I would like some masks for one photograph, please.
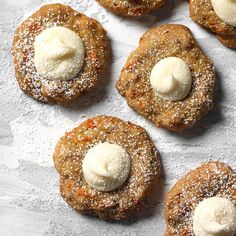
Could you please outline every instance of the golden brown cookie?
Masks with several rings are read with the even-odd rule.
[[[199,203],[205,199],[213,197],[221,197],[226,198],[230,200],[236,205],[236,175],[231,168],[227,165],[221,162],[208,162],[196,169],[187,174],[184,178],[178,181],[166,196],[164,209],[165,213],[165,220],[167,225],[166,236],[194,236],[193,227],[193,213],[196,207]]]
[[[144,129],[132,123],[123,121],[117,118],[108,116],[99,116],[87,120],[80,124],[78,127],[67,133],[60,139],[56,147],[53,158],[57,170],[60,176],[60,191],[62,196],[69,205],[83,213],[94,215],[106,220],[119,220],[130,215],[141,206],[141,202],[156,185],[160,172],[160,165],[159,156],[152,142]],[[121,145],[129,153],[131,160],[131,167],[128,179],[121,187],[109,192],[101,192],[89,186],[85,180],[82,168],[82,163],[85,156],[89,149],[100,143],[105,142]]]
[[[234,49],[236,49],[236,36],[231,36],[217,35],[218,40],[227,47]]]
[[[16,31],[14,37],[12,49],[12,54],[14,59],[15,71],[16,77],[20,87],[26,94],[42,102],[62,104],[65,105],[74,101],[81,95],[92,88],[97,84],[98,80],[108,63],[109,51],[108,41],[106,36],[106,32],[101,25],[97,21],[77,12],[68,6],[60,4],[50,4],[43,6],[19,26]],[[34,49],[33,45],[36,36],[44,30],[53,26],[63,26],[75,32],[83,41],[85,49],[85,59],[83,67],[76,78],[70,80],[64,81],[59,80],[55,81],[49,80],[44,78],[38,74],[35,68],[33,60],[34,54]]]
[[[111,11],[117,14],[123,15],[126,16],[139,16],[161,7],[165,4],[165,0],[97,0],[102,6]]]
[[[189,1],[190,5],[190,15],[193,21],[194,21],[201,26],[208,29],[217,35],[219,35],[218,39],[227,47],[236,48],[236,27],[227,24],[220,19],[216,14],[213,8],[211,0],[191,0]]]
[[[150,120],[158,127],[163,127],[170,130],[179,131],[192,127],[202,116],[212,108],[212,102],[213,90],[215,82],[215,73],[212,61],[204,54],[198,45],[189,29],[182,25],[169,24],[156,27],[149,30],[141,37],[139,47],[131,53],[122,71],[116,86],[120,94],[125,97],[129,106],[145,117]],[[192,75],[192,87],[187,97],[178,101],[171,101],[165,100],[157,96],[155,92],[151,86],[149,77],[154,65],[162,59],[167,57],[177,57],[183,59],[190,67]]]

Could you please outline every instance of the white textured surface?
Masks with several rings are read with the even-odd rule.
[[[109,71],[104,77],[99,87],[82,98],[77,103],[68,108],[43,104],[35,101],[23,94],[19,89],[14,77],[10,50],[13,33],[18,24],[44,2],[39,0],[0,0],[0,46],[1,50],[0,57],[0,234],[6,236],[21,236],[56,235],[60,236],[91,235],[163,235],[165,226],[163,222],[163,197],[173,183],[191,169],[196,167],[206,160],[220,160],[230,164],[235,169],[236,147],[236,85],[236,56],[235,51],[223,47],[214,36],[197,26],[190,20],[186,1],[173,1],[169,0],[167,6],[160,10],[137,19],[129,19],[112,15],[102,8],[92,0],[68,0],[60,1],[71,5],[80,11],[99,20],[108,31],[108,35],[112,42],[113,58]],[[58,186],[58,176],[53,166],[52,154],[56,141],[65,131],[70,129],[86,118],[98,114],[106,114],[116,116],[136,123],[145,127],[148,131],[160,152],[163,166],[163,175],[157,191],[147,203],[145,213],[134,217],[129,222],[115,223],[109,223],[90,217],[81,215],[69,208],[59,195]],[[191,28],[205,52],[213,59],[217,72],[218,80],[215,92],[215,108],[207,114],[195,128],[181,134],[173,134],[157,128],[130,109],[123,98],[118,94],[114,87],[120,71],[130,51],[136,48],[141,35],[147,28],[162,23],[183,23]]]
[[[30,60],[33,60],[35,68],[39,75],[49,80],[70,80],[76,78],[82,67],[84,63],[84,44],[81,38],[74,31],[69,29],[65,27],[57,26],[53,26],[55,27],[50,27],[44,30],[38,35],[36,37],[34,43],[34,57]]]
[[[82,165],[83,174],[86,181],[89,185],[99,191],[108,192],[118,188],[124,184],[128,177],[130,172],[130,168],[131,162],[130,157],[126,150],[122,146],[106,142],[104,142],[96,145],[89,149],[84,157]]]

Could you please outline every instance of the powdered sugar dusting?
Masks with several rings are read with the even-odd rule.
[[[134,124],[127,122],[108,116],[100,116],[86,120],[79,126],[66,134],[59,140],[54,153],[54,160],[55,166],[60,175],[61,181],[61,194],[70,205],[86,213],[94,214],[104,219],[112,220],[119,220],[130,215],[139,208],[142,201],[146,195],[155,185],[160,174],[160,165],[158,153],[144,130]],[[100,192],[90,186],[85,179],[90,176],[83,175],[82,166],[84,156],[93,148],[98,144],[105,142],[119,145],[126,150],[131,160],[131,169],[127,181],[114,191],[110,191]]]
[[[57,4],[50,4],[42,7],[19,26],[14,36],[12,51],[15,67],[16,77],[21,89],[27,94],[40,101],[52,103],[66,104],[72,102],[82,94],[94,87],[101,75],[108,61],[108,57],[109,51],[106,36],[106,32],[102,29],[100,24],[74,10],[68,6]],[[78,34],[82,40],[85,48],[85,56],[83,68],[76,77],[66,81],[61,80],[53,81],[46,79],[36,70],[34,62],[34,45],[35,39],[42,31],[55,26],[61,26],[66,27]]]
[[[214,197],[221,197],[226,198],[233,202],[236,206],[236,173],[231,170],[228,166],[223,163],[219,162],[210,162],[206,163],[197,169],[185,176],[182,182],[178,182],[167,196],[165,210],[165,214],[168,226],[170,232],[176,235],[194,235],[193,230],[193,219],[194,211],[197,205],[202,201],[207,198]]]
[[[6,235],[27,236],[44,235],[48,236],[89,235],[120,235],[143,236],[163,235],[165,228],[163,217],[163,199],[166,193],[178,179],[204,162],[210,160],[219,160],[228,163],[235,169],[236,125],[236,94],[235,89],[236,67],[235,52],[222,46],[214,36],[196,25],[189,17],[188,4],[183,0],[168,1],[164,8],[135,20],[116,16],[101,7],[93,0],[54,0],[48,2],[61,2],[69,4],[77,10],[100,21],[108,32],[108,36],[112,41],[113,56],[110,70],[103,78],[100,85],[92,92],[82,97],[77,104],[67,108],[38,103],[21,92],[15,79],[10,51],[14,31],[21,21],[29,16],[45,2],[37,0],[10,0],[2,0],[0,10],[0,32],[1,36],[0,45],[1,50],[0,63],[1,67],[0,74],[0,185],[1,233]],[[89,117],[100,114],[113,115],[145,127],[150,135],[161,155],[163,172],[159,186],[153,196],[151,196],[145,205],[144,211],[128,222],[115,224],[84,216],[69,207],[60,196],[58,188],[59,184],[59,177],[53,166],[52,155],[56,143],[62,135]],[[150,27],[162,23],[182,23],[190,27],[204,51],[214,62],[217,73],[217,85],[215,95],[215,105],[212,111],[194,128],[181,134],[174,134],[158,128],[137,114],[127,106],[125,99],[120,96],[114,87],[129,53],[137,47],[140,36]]]

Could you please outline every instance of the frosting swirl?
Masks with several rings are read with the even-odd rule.
[[[236,0],[211,0],[213,8],[217,16],[224,22],[229,25],[236,27]]]
[[[35,38],[34,47],[34,63],[37,71],[40,75],[46,79],[51,80],[69,80],[75,78],[81,69],[83,65],[84,61],[84,47],[82,39],[73,31],[65,27],[56,26],[44,30]]]
[[[206,199],[199,203],[196,208],[194,212],[193,221],[193,228],[195,236],[234,236],[236,232],[236,207],[233,202],[228,199],[220,197],[213,197]]]
[[[92,187],[99,191],[111,191],[121,186],[127,179],[130,171],[130,167],[131,163],[129,155],[126,150],[122,147],[118,145],[105,142],[106,143],[101,143],[96,145],[90,149],[88,151],[84,158],[82,166],[83,171],[86,182]]]
[[[151,72],[150,78],[150,82],[152,87],[156,93],[158,97],[168,100],[173,101],[181,100],[187,96],[191,88],[192,82],[192,78],[190,69],[187,63],[183,60],[177,57],[167,57],[158,62],[153,68]]]

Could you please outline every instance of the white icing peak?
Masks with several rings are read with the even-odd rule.
[[[84,62],[84,47],[82,39],[73,31],[65,27],[56,26],[44,30],[35,38],[34,47],[34,61],[36,69],[39,74],[46,79],[53,80],[67,80],[75,78],[78,74],[82,67]]]
[[[175,75],[171,74],[159,79],[159,83],[160,82],[157,88],[156,87],[156,91],[162,94],[168,94],[174,91],[175,87],[176,87],[177,81],[174,76]]]
[[[228,199],[220,197],[213,197],[204,200],[198,204],[194,212],[193,221],[193,228],[195,236],[234,236],[236,232],[236,207],[233,202]]]
[[[131,163],[129,155],[124,148],[118,145],[105,142],[106,143],[101,143],[96,145],[90,149],[88,151],[84,158],[82,167],[85,179],[88,184],[92,187],[99,191],[111,191],[121,186],[127,179],[130,171],[130,167]]]
[[[215,12],[218,17],[224,22],[229,25],[236,27],[236,0],[210,0],[212,1],[212,5]]]
[[[158,97],[168,100],[173,101],[181,100],[187,96],[191,88],[192,82],[192,78],[190,69],[187,63],[183,60],[177,57],[167,57],[158,62],[153,68],[151,72],[150,78],[150,82],[152,87],[156,93]]]

